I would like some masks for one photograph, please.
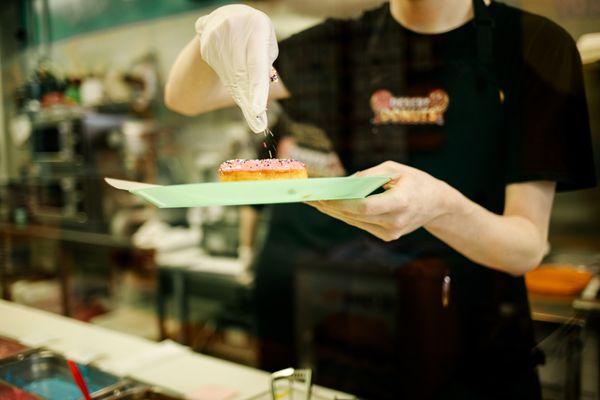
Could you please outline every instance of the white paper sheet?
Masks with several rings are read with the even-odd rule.
[[[105,182],[114,187],[118,189],[130,191],[138,189],[161,186],[162,185],[151,184],[139,182],[123,180],[112,178],[105,177]]]

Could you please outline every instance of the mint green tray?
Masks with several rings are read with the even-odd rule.
[[[127,190],[136,195],[161,208],[197,207],[212,206],[289,203],[322,200],[356,199],[363,198],[390,180],[390,177],[378,176],[376,177],[351,177],[317,178],[282,180],[270,180],[204,183],[162,186],[106,178],[107,183],[119,189]]]

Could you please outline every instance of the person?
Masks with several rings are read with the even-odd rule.
[[[382,191],[360,200],[313,202],[301,215],[329,215],[332,219],[286,226],[280,219],[278,245],[296,245],[293,254],[281,247],[273,249],[281,260],[292,260],[304,251],[319,254],[325,248],[351,242],[350,255],[362,254],[411,255],[411,266],[401,279],[410,280],[400,286],[413,295],[400,308],[411,319],[398,333],[405,343],[397,350],[398,374],[393,398],[541,399],[536,369],[537,355],[523,275],[538,265],[549,249],[547,241],[554,192],[592,187],[596,182],[580,58],[573,40],[563,29],[548,19],[500,3],[481,0],[393,0],[352,20],[329,19],[277,44],[272,24],[266,14],[243,5],[223,6],[196,22],[197,34],[183,50],[171,70],[165,93],[166,104],[175,111],[191,115],[238,103],[252,131],[261,133],[267,126],[265,110],[268,98],[278,99],[291,120],[314,126],[326,134],[346,171],[361,176],[385,175],[391,178]],[[439,284],[443,294],[441,303],[433,290],[416,290],[417,280],[426,280],[428,289]],[[369,245],[353,240],[369,234]],[[411,321],[419,322],[416,333],[409,333]],[[289,206],[286,215],[298,212],[300,205]],[[274,75],[273,65],[280,79],[272,83]]]

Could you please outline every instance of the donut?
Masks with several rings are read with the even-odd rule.
[[[225,161],[221,164],[218,171],[220,181],[224,182],[231,181],[256,180],[293,179],[303,178],[307,178],[308,176],[305,164],[296,160],[286,159],[255,159],[251,160],[239,159]]]

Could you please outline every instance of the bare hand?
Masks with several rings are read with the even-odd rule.
[[[396,162],[387,161],[372,168],[359,172],[357,176],[389,176],[393,178],[383,187],[387,190],[383,193],[372,195],[360,200],[322,201],[307,203],[322,212],[356,227],[360,228],[385,241],[392,241],[417,229],[426,225],[434,219],[451,212],[451,200],[456,192],[447,184],[422,171]]]

